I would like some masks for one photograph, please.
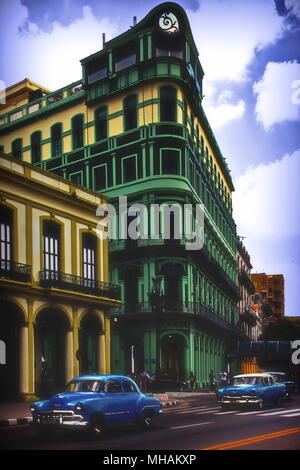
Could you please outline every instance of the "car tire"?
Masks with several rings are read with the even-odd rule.
[[[150,411],[145,411],[143,418],[140,420],[139,421],[139,427],[145,430],[147,430],[151,428],[153,423],[153,413]]]
[[[99,415],[94,415],[93,417],[92,415],[89,425],[89,430],[92,435],[98,437],[102,436],[105,431],[105,426],[103,417]]]

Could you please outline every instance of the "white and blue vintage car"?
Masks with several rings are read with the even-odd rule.
[[[95,434],[101,434],[106,426],[112,424],[136,423],[146,428],[151,426],[153,418],[162,413],[162,406],[158,399],[141,393],[135,382],[127,376],[107,375],[87,375],[74,378],[68,384],[65,392],[57,394],[47,400],[34,402],[31,406],[33,425],[38,432],[45,435],[58,428],[73,429],[86,429]]]
[[[284,384],[276,383],[272,375],[265,373],[258,373],[254,374],[244,374],[235,376],[233,380],[233,384],[217,390],[216,393],[217,401],[221,406],[223,410],[231,406],[253,405],[262,410],[265,405],[272,404],[280,405],[282,401],[286,396],[286,388]]]

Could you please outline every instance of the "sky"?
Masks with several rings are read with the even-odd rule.
[[[233,197],[234,215],[238,233],[250,255],[254,273],[285,274],[286,315],[300,315],[298,300],[300,272],[300,68],[300,0],[177,0],[187,13],[199,54],[199,58],[205,73],[203,106],[223,154],[230,168],[235,188]],[[27,77],[52,91],[82,78],[80,60],[102,48],[102,32],[108,40],[129,29],[135,16],[140,20],[161,1],[147,0],[0,0],[0,82],[8,86]]]

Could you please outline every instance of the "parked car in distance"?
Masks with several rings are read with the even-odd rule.
[[[152,425],[152,420],[162,412],[162,407],[160,402],[157,398],[144,395],[133,380],[129,377],[116,375],[86,375],[74,378],[67,384],[65,392],[57,394],[47,400],[34,402],[31,407],[34,428],[41,434],[47,434],[57,428],[76,429],[85,429],[97,434],[101,434],[107,425],[130,423],[136,423],[147,429]]]
[[[261,409],[268,404],[275,404],[279,405],[286,396],[286,388],[284,384],[276,383],[273,376],[267,373],[258,373],[254,374],[244,374],[238,375],[233,378],[233,384],[217,390],[216,393],[217,401],[221,406],[224,409],[232,405],[236,406],[249,405],[253,405]]]
[[[290,398],[291,396],[295,391],[295,382],[289,380],[287,374],[283,372],[265,372],[273,376],[276,383],[280,383],[285,385],[286,389],[286,394],[287,398]]]
[[[187,385],[186,382],[179,380],[176,379],[167,374],[162,373],[162,374],[156,376],[152,376],[150,381],[149,388],[148,388],[150,392],[157,392],[178,391],[182,391],[185,387],[186,389]]]

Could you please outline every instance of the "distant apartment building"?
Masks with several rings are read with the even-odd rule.
[[[263,273],[257,274],[251,274],[251,280],[253,281],[255,288],[255,295],[258,300],[261,304],[261,307],[264,318],[267,321],[273,321],[280,316],[284,316],[285,312],[284,301],[284,276],[281,274],[274,274],[270,275]]]

